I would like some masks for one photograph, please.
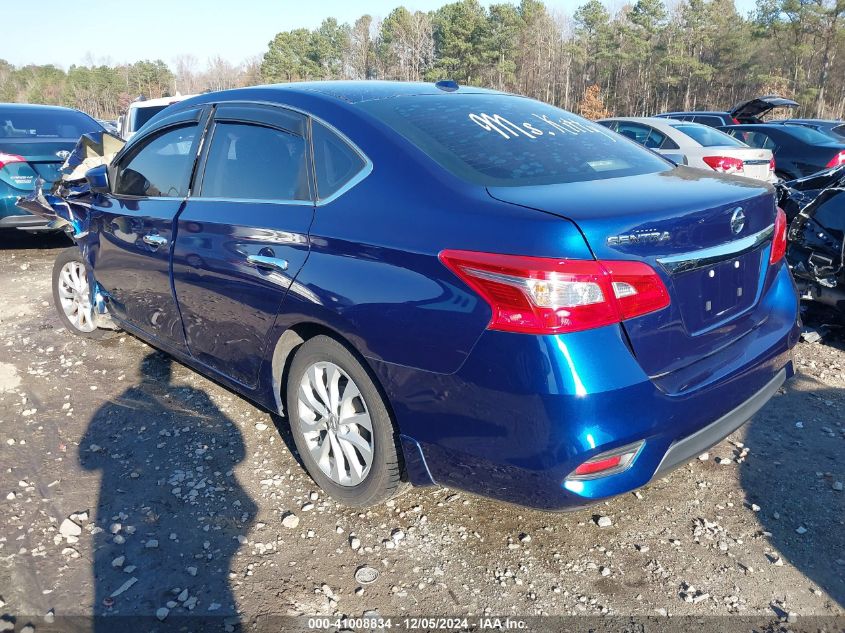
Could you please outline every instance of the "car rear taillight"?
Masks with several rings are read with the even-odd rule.
[[[723,173],[731,174],[743,172],[744,166],[742,159],[732,157],[716,156],[703,156],[703,161],[714,170]]]
[[[826,168],[830,168],[839,166],[845,164],[845,150],[844,150],[837,153],[829,162],[826,166]]]
[[[738,125],[740,125],[741,124],[739,120],[735,117],[732,117],[733,124]]]
[[[770,159],[769,168],[770,172],[774,173],[776,170],[776,161],[774,157],[774,156]]]
[[[775,264],[781,260],[785,255],[787,244],[787,219],[784,211],[779,206],[777,210],[771,249],[770,254],[770,264]]]
[[[611,451],[604,452],[582,463],[571,473],[567,476],[566,480],[581,480],[594,479],[622,472],[630,467],[643,445],[643,440]]]
[[[443,250],[439,256],[444,265],[478,293],[491,306],[492,314],[488,329],[522,333],[551,334],[574,332],[608,325],[665,308],[670,302],[668,291],[655,270],[642,262],[555,259],[454,250]]]
[[[21,163],[26,162],[24,158],[18,155],[11,154],[0,152],[0,169],[3,169],[6,165],[14,163]]]

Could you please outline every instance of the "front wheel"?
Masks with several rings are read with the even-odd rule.
[[[86,264],[78,248],[73,247],[63,250],[56,258],[53,269],[52,282],[53,299],[61,321],[68,331],[79,336],[95,339],[102,339],[109,335],[111,331],[98,328],[93,299],[93,293],[89,283]]]
[[[401,452],[398,445],[398,436],[384,399],[367,370],[349,350],[335,339],[321,335],[306,341],[295,354],[289,373],[286,398],[288,417],[296,446],[309,475],[331,496],[348,506],[363,507],[376,504],[398,494],[403,489]]]

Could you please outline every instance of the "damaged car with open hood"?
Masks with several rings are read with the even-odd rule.
[[[20,203],[66,227],[78,243],[56,260],[53,289],[60,316],[69,332],[96,337],[118,326],[286,420],[304,466],[319,486],[345,505],[366,507],[396,495],[409,484],[447,486],[505,501],[550,510],[575,509],[644,486],[705,451],[751,419],[794,373],[791,349],[798,339],[798,298],[784,259],[787,224],[769,183],[679,166],[596,123],[530,98],[455,84],[364,81],[295,83],[203,94],[167,107],[115,153],[109,136],[83,140],[61,183]]]

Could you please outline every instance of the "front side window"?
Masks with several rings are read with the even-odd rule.
[[[141,143],[138,148],[133,148],[128,155],[117,167],[114,194],[121,195],[147,197],[182,197],[187,195],[191,172],[195,156],[198,131],[197,125],[193,124],[169,130]]]
[[[617,132],[641,145],[645,145],[649,135],[650,128],[639,124],[624,122],[619,122],[617,128]]]
[[[216,123],[203,175],[200,197],[212,198],[279,201],[310,200],[304,138],[278,129],[253,124],[252,123]]]
[[[312,138],[318,195],[319,199],[326,199],[333,195],[365,168],[366,163],[363,157],[345,141],[325,126],[314,120],[312,127]]]
[[[625,142],[607,128],[550,105],[527,98],[497,94],[455,94],[433,96],[408,96],[362,102],[360,107],[383,122],[457,177],[482,186],[517,186],[542,185],[613,178],[666,171],[672,168],[670,164],[644,148]]]

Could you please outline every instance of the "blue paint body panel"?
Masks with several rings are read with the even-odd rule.
[[[511,502],[547,509],[573,508],[645,485],[654,475],[667,449],[742,404],[782,371],[792,375],[790,350],[797,340],[797,296],[785,264],[769,265],[770,240],[716,265],[678,274],[663,267],[658,259],[732,242],[731,219],[737,207],[745,209],[743,235],[767,231],[775,219],[773,191],[757,182],[669,166],[655,174],[528,187],[486,187],[464,181],[359,105],[375,99],[449,100],[451,94],[497,93],[462,88],[450,94],[427,84],[330,82],[251,88],[199,96],[170,107],[153,119],[116,160],[180,113],[199,108],[213,118],[210,107],[224,102],[276,103],[328,123],[354,143],[372,164],[372,171],[342,195],[327,202],[239,202],[194,198],[127,202],[110,196],[96,197],[86,244],[98,283],[109,295],[114,316],[130,330],[269,410],[277,410],[279,385],[274,382],[274,351],[285,331],[305,325],[333,333],[360,355],[380,384],[397,423],[408,479],[419,485],[437,483]],[[437,259],[443,249],[578,259],[633,260],[651,264],[670,291],[670,307],[622,323],[562,335],[531,335],[489,330],[491,307]],[[565,478],[587,458],[638,441],[645,441],[630,470],[574,485]],[[269,273],[246,265],[245,258],[268,250],[287,263],[285,271]],[[663,242],[614,244],[614,237],[653,232],[670,235]],[[169,248],[151,252],[141,237],[152,230],[169,239]]]

